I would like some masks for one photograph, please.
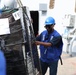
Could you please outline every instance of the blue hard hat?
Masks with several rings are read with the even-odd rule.
[[[55,25],[55,19],[52,17],[48,17],[45,21],[45,25],[53,25],[51,24]]]

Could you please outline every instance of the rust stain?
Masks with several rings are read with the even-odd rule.
[[[76,73],[74,74],[72,75],[76,75]]]
[[[76,63],[72,62],[72,65],[76,66]]]

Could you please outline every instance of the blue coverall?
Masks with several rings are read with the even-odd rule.
[[[48,34],[47,30],[43,31],[36,39],[38,41],[49,43],[50,43],[53,45],[49,47],[46,47],[42,45],[40,45],[40,52],[41,56],[40,59],[41,63],[42,75],[45,75],[46,72],[48,67],[50,68],[50,75],[56,75],[57,74],[58,60],[59,60],[62,53],[63,44],[61,35],[60,35],[55,29],[52,33]]]
[[[0,75],[6,75],[6,60],[3,52],[0,50]]]

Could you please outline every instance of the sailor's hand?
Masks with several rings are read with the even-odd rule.
[[[40,42],[39,41],[35,41],[36,46],[37,45],[40,45]]]

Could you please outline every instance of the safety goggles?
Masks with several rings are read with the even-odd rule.
[[[51,28],[53,24],[49,25],[46,25],[43,27],[47,28]]]

